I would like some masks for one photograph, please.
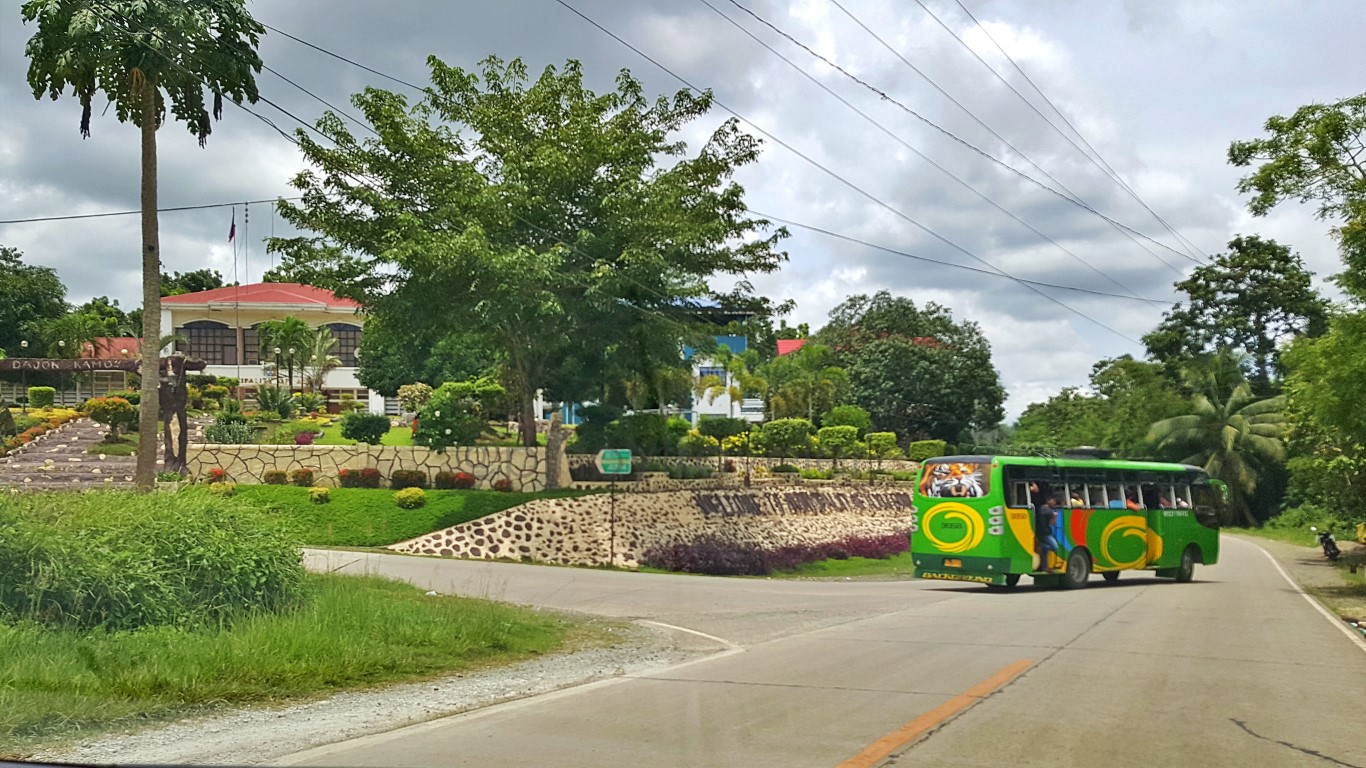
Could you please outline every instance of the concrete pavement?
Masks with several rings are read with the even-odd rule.
[[[1196,582],[1184,585],[1126,573],[1114,587],[1094,579],[1089,589],[1072,592],[1029,588],[1005,593],[939,582],[790,581],[637,574],[350,553],[312,553],[310,566],[384,573],[431,589],[678,626],[716,654],[672,668],[587,685],[288,756],[279,763],[312,765],[661,766],[869,766],[888,761],[897,765],[974,766],[1329,765],[1366,767],[1362,714],[1366,709],[1366,655],[1306,603],[1252,544],[1226,538],[1222,564],[1198,570]]]

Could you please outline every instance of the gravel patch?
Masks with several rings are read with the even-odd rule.
[[[255,707],[192,717],[134,732],[101,736],[75,744],[35,753],[31,760],[88,764],[131,763],[174,763],[208,765],[239,765],[260,763],[302,750],[608,678],[639,673],[674,664],[703,653],[702,649],[666,631],[639,624],[613,625],[611,630],[623,635],[623,643],[610,647],[595,647],[538,658],[504,667],[480,670],[422,682],[336,694],[324,698],[274,707]]]

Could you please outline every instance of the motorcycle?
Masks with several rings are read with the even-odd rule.
[[[1331,561],[1335,561],[1340,557],[1341,552],[1337,545],[1333,534],[1328,530],[1318,531],[1317,527],[1311,525],[1311,532],[1317,532],[1318,542],[1322,549],[1325,556]]]

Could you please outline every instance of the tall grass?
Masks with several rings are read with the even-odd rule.
[[[60,628],[122,630],[161,625],[189,627],[221,625],[245,614],[274,611],[295,604],[300,598],[304,572],[295,540],[251,506],[207,495],[136,494],[127,492],[93,492],[73,494],[23,494],[0,497],[0,620]]]
[[[21,754],[28,743],[178,715],[210,705],[274,701],[355,686],[416,679],[552,650],[564,640],[570,625],[561,618],[481,600],[428,596],[410,586],[377,578],[310,575],[303,584],[309,599],[282,613],[253,615],[224,628],[195,630],[166,626],[114,632],[45,629],[31,623],[0,624],[0,755]]]

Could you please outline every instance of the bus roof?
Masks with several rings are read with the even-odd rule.
[[[1141,470],[1150,470],[1176,472],[1194,472],[1205,474],[1205,470],[1200,467],[1180,463],[1107,459],[998,455],[955,455],[926,459],[925,463],[940,462],[982,464],[986,463],[1019,466],[1054,467],[1072,467],[1096,469]]]

